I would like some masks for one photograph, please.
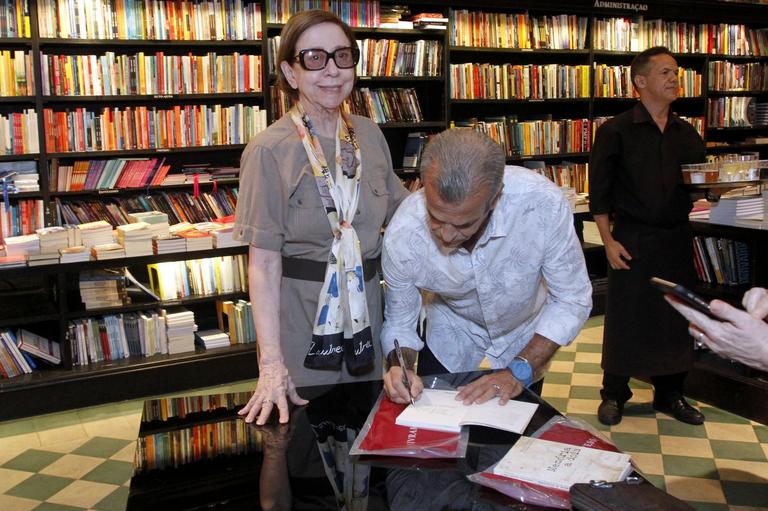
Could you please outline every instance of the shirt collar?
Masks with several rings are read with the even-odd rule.
[[[641,101],[638,101],[633,110],[633,123],[642,123],[644,122],[655,123],[650,114],[645,107]],[[670,110],[667,123],[683,124],[681,123],[683,122],[676,114]]]

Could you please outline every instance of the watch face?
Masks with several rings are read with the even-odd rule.
[[[524,381],[532,378],[533,374],[532,368],[528,362],[516,358],[513,362],[511,369],[514,376],[519,380]]]

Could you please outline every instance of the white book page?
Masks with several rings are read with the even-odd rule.
[[[614,482],[623,480],[631,470],[630,456],[626,454],[571,445],[528,437],[521,437],[493,470],[494,474],[566,490],[574,484],[587,482],[591,480],[602,480]]]
[[[522,433],[526,428],[537,408],[537,404],[523,402],[512,400],[503,406],[499,405],[499,399],[495,398],[483,404],[464,405],[462,401],[457,401],[455,397],[459,391],[453,391],[425,389],[420,399],[414,405],[410,405],[396,418],[396,424],[400,425],[447,431],[460,431],[462,425],[475,424],[500,429],[517,433]]]
[[[425,389],[415,405],[409,405],[396,419],[396,424],[406,426],[452,432],[457,432],[461,430],[460,422],[465,414],[465,407],[461,401],[454,400],[458,391],[453,391],[429,389]]]

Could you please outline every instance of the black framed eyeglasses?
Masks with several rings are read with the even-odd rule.
[[[311,71],[324,69],[327,65],[330,59],[333,59],[337,68],[343,69],[347,69],[355,67],[359,61],[360,51],[358,47],[343,47],[330,52],[318,48],[314,48],[301,50],[295,58],[305,70]]]

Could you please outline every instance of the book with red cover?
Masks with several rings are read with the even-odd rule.
[[[570,509],[570,492],[499,475],[493,472],[494,465],[481,472],[467,476],[472,481],[500,492],[511,497],[528,503],[563,509]],[[531,436],[536,438],[578,446],[615,452],[619,452],[618,448],[592,431],[588,425],[560,416],[555,416]]]
[[[392,403],[382,391],[350,451],[350,455],[380,455],[428,459],[435,458],[463,458],[466,452],[468,437],[468,431],[466,427],[463,432],[444,432],[397,425],[394,420],[408,405]]]

